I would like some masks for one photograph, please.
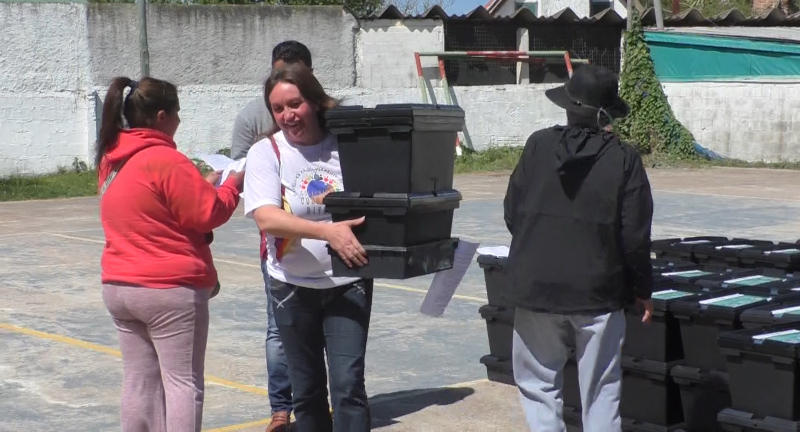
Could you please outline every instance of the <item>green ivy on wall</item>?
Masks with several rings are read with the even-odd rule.
[[[694,137],[676,118],[663,91],[661,84],[656,76],[653,62],[646,42],[639,14],[633,14],[633,24],[631,30],[625,33],[623,68],[620,78],[620,95],[631,107],[631,114],[616,125],[621,137],[643,154],[662,154],[681,159],[692,159],[698,156],[694,148]]]

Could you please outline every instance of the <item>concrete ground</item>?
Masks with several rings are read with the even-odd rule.
[[[98,220],[96,198],[0,204],[0,279],[3,283],[0,328],[0,431],[58,430],[67,431],[119,430],[118,401],[122,373],[115,331],[101,298],[98,265],[104,238]],[[367,359],[367,386],[375,416],[375,431],[523,431],[525,427],[515,388],[485,381],[486,372],[478,359],[489,351],[485,325],[477,311],[487,298],[481,269],[473,264],[443,317],[431,318],[417,312],[432,277],[377,282]],[[208,431],[261,431],[268,420],[264,342],[266,326],[265,297],[258,262],[258,240],[253,223],[239,214],[217,232],[213,248],[224,289],[211,303],[211,325],[207,358],[207,384],[204,425]],[[650,173],[656,204],[653,238],[707,234],[794,241],[800,237],[800,172],[738,169],[654,170]],[[487,246],[508,244],[509,238],[502,221],[502,202],[508,174],[458,176],[456,185],[465,198],[455,217],[454,235]]]

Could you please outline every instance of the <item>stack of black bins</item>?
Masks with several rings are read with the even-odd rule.
[[[625,424],[625,430],[657,431],[690,430],[698,430],[695,425],[686,424],[682,402],[680,389],[673,376],[673,371],[684,359],[683,347],[679,323],[672,313],[672,307],[675,302],[682,299],[701,299],[709,296],[712,290],[687,282],[663,278],[656,280],[652,296],[654,307],[653,316],[650,325],[642,325],[640,312],[632,308],[626,311],[626,334],[622,352],[623,382],[620,412]],[[668,266],[657,260],[653,260],[654,272],[675,271],[688,271],[679,262]]]
[[[513,338],[514,309],[506,295],[506,279],[505,270],[507,258],[484,254],[477,257],[478,264],[483,269],[488,303],[479,308],[479,312],[486,323],[489,346],[489,354],[482,356],[480,362],[486,367],[488,380],[511,385],[515,385],[511,358],[512,354]],[[569,350],[568,359],[563,372],[564,378],[563,398],[565,409],[569,407],[576,408],[580,415],[580,396],[578,384],[577,365],[574,350]]]
[[[395,104],[365,108],[361,106],[338,107],[326,112],[326,125],[337,138],[345,192],[329,193],[323,201],[334,222],[365,217],[365,222],[354,229],[354,233],[366,251],[369,263],[365,266],[348,268],[335,251],[330,250],[334,276],[395,279],[405,279],[425,275],[452,268],[458,240],[451,237],[453,216],[461,201],[461,194],[453,188],[456,134],[464,127],[464,110],[455,106]]]
[[[696,283],[699,287],[712,291],[701,298],[678,299],[672,307],[673,314],[679,320],[685,360],[683,364],[674,368],[672,375],[681,388],[685,419],[691,430],[722,430],[716,414],[731,406],[730,375],[723,351],[716,349],[718,339],[726,333],[743,329],[742,315],[750,309],[800,299],[800,293],[792,290],[793,282],[784,280],[772,280],[759,274],[742,277],[701,280]]]
[[[794,432],[800,431],[800,320],[726,333],[719,337],[719,347],[726,357],[730,379],[731,407],[721,411],[716,418],[724,430],[735,432],[747,431]]]
[[[489,346],[489,354],[483,356],[479,361],[486,367],[488,380],[511,385],[514,385],[513,371],[511,361],[513,334],[514,309],[506,296],[506,276],[505,272],[507,257],[501,257],[482,254],[477,257],[477,262],[483,270],[487,294],[488,304],[480,307],[479,312],[486,323]]]

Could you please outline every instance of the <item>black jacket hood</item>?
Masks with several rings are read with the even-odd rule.
[[[563,175],[577,167],[590,167],[606,150],[616,139],[612,133],[600,130],[574,126],[567,126],[556,129],[561,131],[559,143],[556,150],[557,169],[560,175]]]

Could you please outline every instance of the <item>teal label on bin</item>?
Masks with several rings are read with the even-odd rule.
[[[753,339],[756,341],[771,340],[795,345],[800,344],[800,330],[793,329],[782,331],[753,336]]]
[[[689,270],[687,271],[670,272],[662,273],[662,276],[671,276],[687,278],[698,277],[712,275],[713,273],[703,271],[699,270]]]
[[[767,297],[758,296],[741,294],[733,294],[704,300],[698,302],[701,304],[719,306],[719,307],[734,308],[751,304],[768,299]]]
[[[677,299],[686,297],[694,295],[690,292],[680,291],[669,289],[671,290],[664,290],[653,293],[651,296],[653,299],[662,300],[666,300]]]
[[[771,277],[760,275],[751,276],[728,280],[724,281],[724,283],[729,284],[734,284],[746,286],[756,286],[766,284],[771,282],[780,281],[780,278]]]
[[[789,248],[791,249],[786,249],[767,251],[764,252],[765,255],[777,254],[790,255],[800,254],[800,249],[794,248]]]

